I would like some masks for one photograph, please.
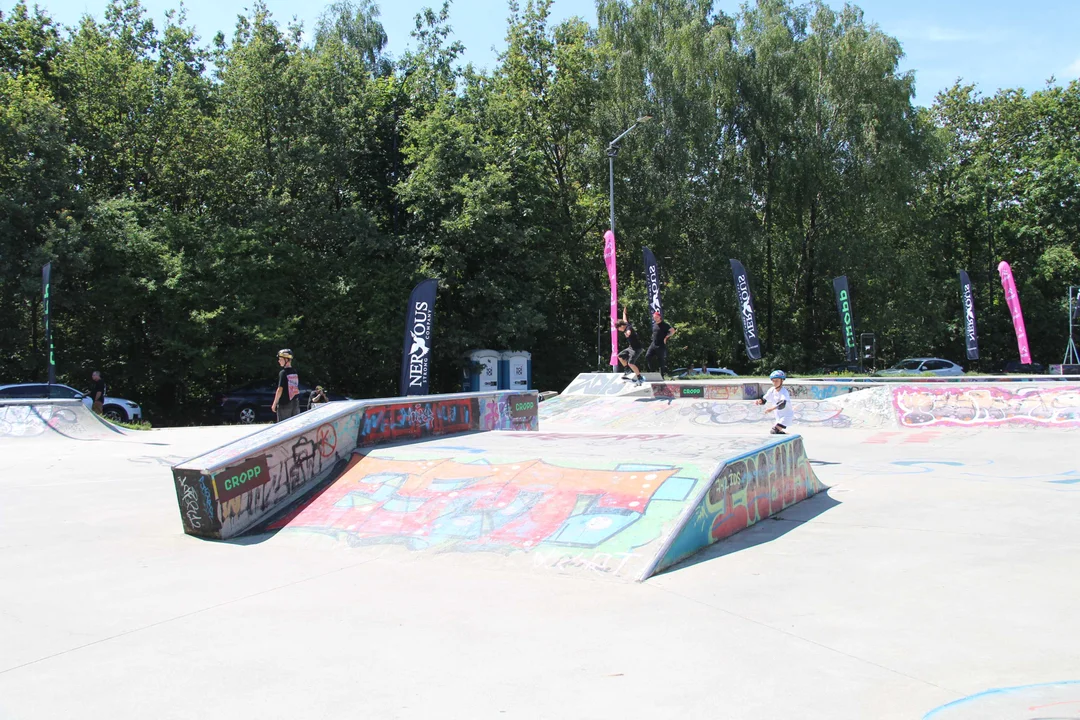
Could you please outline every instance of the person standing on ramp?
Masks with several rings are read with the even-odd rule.
[[[276,413],[278,423],[299,413],[299,385],[298,374],[291,364],[293,357],[291,349],[281,349],[277,356],[280,368],[279,378],[271,410]]]
[[[775,370],[769,376],[773,386],[766,392],[764,396],[756,401],[758,405],[769,405],[765,408],[764,413],[775,412],[775,423],[769,434],[786,434],[786,429],[793,420],[793,413],[789,391],[782,387],[787,375],[781,370]]]
[[[653,323],[651,343],[646,353],[646,359],[650,371],[654,371],[658,365],[662,378],[666,376],[666,344],[669,338],[675,334],[676,330],[662,319],[661,312],[657,311],[653,313]]]

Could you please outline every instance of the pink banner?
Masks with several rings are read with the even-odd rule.
[[[1011,268],[1008,262],[1003,261],[997,266],[1005,294],[1006,300],[1012,319],[1017,339],[1021,363],[1030,365],[1031,359],[1021,307]]]
[[[604,235],[604,258],[610,284],[610,311],[612,352],[610,358],[610,364],[613,368],[618,365],[617,353],[618,349],[618,334],[615,325],[618,318],[617,307],[616,253],[615,248],[615,237],[612,231],[608,230]]]

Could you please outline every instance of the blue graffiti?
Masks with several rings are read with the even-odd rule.
[[[212,513],[213,504],[211,498],[211,493],[206,481],[205,477],[200,477],[199,482],[203,497],[206,504],[207,511]]]

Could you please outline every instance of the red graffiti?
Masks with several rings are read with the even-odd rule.
[[[365,446],[464,432],[477,429],[480,425],[476,398],[393,404],[367,407],[359,428],[358,445]]]

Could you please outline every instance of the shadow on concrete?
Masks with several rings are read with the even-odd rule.
[[[690,557],[654,575],[656,577],[773,541],[840,504],[840,502],[829,495],[829,487],[821,492],[786,509],[777,515],[761,521],[734,535],[704,548]]]

